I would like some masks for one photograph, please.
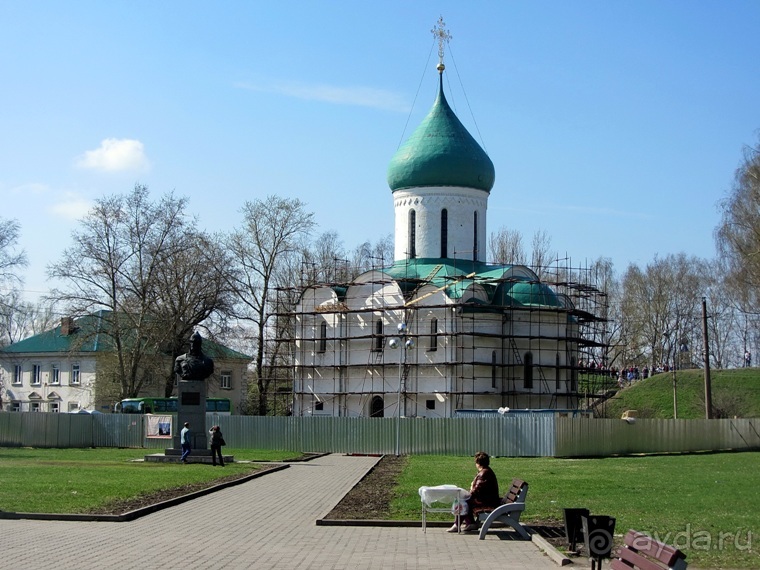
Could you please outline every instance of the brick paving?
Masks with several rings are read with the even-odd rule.
[[[476,534],[451,535],[442,528],[429,528],[425,534],[420,528],[395,527],[316,526],[316,520],[325,516],[342,497],[376,462],[378,458],[334,455],[292,464],[290,468],[255,479],[131,521],[122,523],[15,520],[0,520],[0,567],[16,569],[82,569],[112,567],[123,569],[233,569],[256,568],[279,569],[460,569],[477,564],[495,565],[504,570],[532,570],[558,567],[531,542],[502,540],[496,534],[480,542]]]

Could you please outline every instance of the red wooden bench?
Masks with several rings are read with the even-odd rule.
[[[683,570],[687,568],[687,564],[685,560],[685,554],[676,548],[655,540],[647,535],[630,529],[624,538],[624,545],[620,550],[617,558],[613,560],[610,566],[612,570],[629,570],[633,568],[641,570],[662,570],[666,569]]]

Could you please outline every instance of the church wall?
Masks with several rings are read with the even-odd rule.
[[[448,218],[448,239],[447,258],[473,259],[474,233],[474,212],[478,213],[478,261],[485,261],[487,252],[487,242],[486,217],[488,192],[469,188],[451,187],[431,187],[394,191],[395,223],[395,239],[394,256],[397,261],[409,258],[409,223],[410,211],[414,209],[416,218],[415,251],[417,258],[441,258],[441,211],[447,208]]]
[[[350,287],[341,311],[296,315],[306,340],[298,340],[294,414],[369,416],[373,397],[381,397],[384,416],[395,416],[398,412],[399,363],[404,357],[404,350],[390,347],[389,339],[398,338],[397,326],[404,314],[407,324],[407,336],[415,340],[415,346],[406,351],[407,374],[404,386],[406,395],[401,412],[403,416],[432,417],[452,416],[454,409],[513,407],[556,407],[556,397],[569,390],[569,355],[565,338],[574,325],[569,325],[565,311],[512,309],[506,312],[465,312],[441,291],[429,285],[421,287],[416,293],[417,302],[408,299],[405,311],[399,308],[403,298],[396,282],[361,281]],[[526,352],[534,354],[533,386],[527,389],[524,382],[524,360]],[[319,349],[320,322],[327,323],[323,353]],[[383,323],[383,334],[377,337],[377,320]],[[386,280],[388,276],[376,271],[375,280]],[[322,410],[313,409],[318,397]],[[473,294],[484,294],[478,287],[473,288]],[[436,318],[436,335],[430,328]]]

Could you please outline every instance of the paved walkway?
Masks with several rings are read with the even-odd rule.
[[[325,516],[340,499],[376,462],[378,458],[329,455],[311,461],[292,464],[290,468],[125,523],[0,520],[0,567],[18,569],[82,569],[116,567],[122,569],[166,569],[171,568],[224,569],[262,568],[273,569],[316,568],[323,569],[461,569],[479,564],[496,565],[503,570],[532,570],[558,567],[531,542],[499,540],[496,535],[479,542],[477,534],[453,535],[440,528],[429,528],[426,534],[419,528],[316,526],[315,521]]]

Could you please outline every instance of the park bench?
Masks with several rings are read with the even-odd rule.
[[[488,530],[494,521],[498,521],[511,527],[518,533],[520,537],[526,540],[532,540],[526,529],[519,523],[520,515],[525,509],[525,505],[528,489],[528,483],[519,479],[513,479],[510,489],[503,498],[500,506],[492,510],[481,511],[477,516],[477,520],[482,522],[479,537],[480,541],[484,539]]]
[[[647,535],[630,529],[624,538],[624,545],[620,550],[617,557],[611,562],[611,570],[629,570],[633,568],[641,570],[683,570],[687,568],[687,564],[685,560],[685,554],[676,548],[655,540]]]

